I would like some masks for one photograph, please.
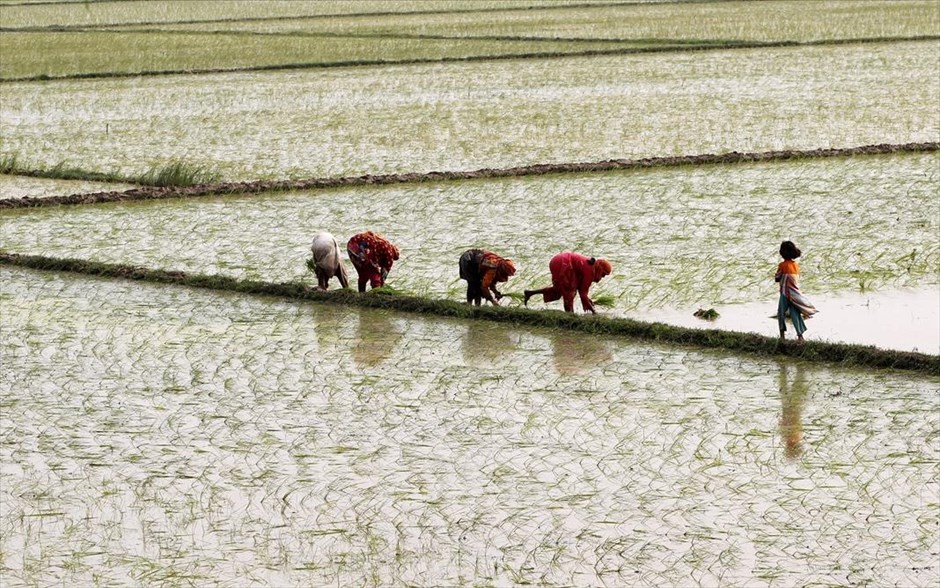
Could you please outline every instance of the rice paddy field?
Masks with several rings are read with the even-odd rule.
[[[936,586],[940,581],[940,374],[820,362],[811,351],[825,341],[874,344],[888,351],[940,354],[940,6],[930,0],[821,2],[411,1],[195,2],[0,2],[0,200],[32,200],[150,185],[166,165],[195,170],[191,184],[414,173],[414,181],[273,191],[192,198],[172,187],[152,201],[0,209],[0,585],[7,586]],[[312,235],[322,229],[344,240],[363,229],[382,232],[403,251],[388,278],[394,292],[429,301],[464,299],[456,258],[469,247],[485,247],[513,259],[519,271],[500,290],[514,294],[549,284],[549,257],[567,249],[608,258],[615,271],[590,292],[609,301],[599,317],[696,324],[695,309],[718,308],[717,326],[775,337],[777,247],[786,238],[801,246],[802,287],[818,304],[803,356],[738,352],[571,330],[551,321],[559,305],[529,304],[546,323],[485,320],[510,308],[460,318],[126,279],[16,266],[15,255],[76,260],[267,283],[316,285],[305,265]],[[627,159],[806,150],[804,157],[751,161],[444,180],[422,174]],[[814,156],[811,150],[919,144],[879,155]]]

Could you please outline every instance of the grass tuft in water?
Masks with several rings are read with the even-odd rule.
[[[693,316],[706,320],[712,321],[717,319],[721,315],[713,308],[707,309],[701,309],[701,308],[693,313]]]
[[[154,166],[132,183],[154,186],[166,187],[175,186],[189,186],[214,183],[220,181],[220,175],[210,170],[205,166],[190,164],[180,160],[175,160],[161,167]]]
[[[7,175],[14,174],[17,169],[18,169],[17,162],[18,157],[15,155],[5,155],[0,158],[0,174],[5,174]]]
[[[221,175],[204,166],[191,164],[180,160],[175,160],[163,166],[152,166],[147,173],[137,176],[128,176],[114,172],[103,172],[91,171],[71,166],[63,161],[51,167],[33,167],[22,164],[16,154],[0,156],[0,174],[66,180],[76,180],[133,184],[158,187],[184,187],[202,184],[219,183]]]

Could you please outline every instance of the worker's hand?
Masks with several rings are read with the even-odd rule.
[[[500,300],[504,297],[503,296],[501,293],[497,292],[496,291],[495,295],[496,300]]]

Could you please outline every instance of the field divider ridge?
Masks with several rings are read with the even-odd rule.
[[[759,152],[743,152],[732,151],[727,153],[632,159],[615,159],[591,162],[533,164],[503,168],[485,168],[469,171],[440,171],[312,178],[295,180],[265,180],[203,184],[189,186],[153,187],[141,187],[123,191],[110,191],[34,198],[30,197],[0,199],[0,209],[29,208],[64,205],[81,205],[147,200],[257,194],[271,192],[311,190],[358,186],[400,184],[477,179],[518,177],[557,174],[588,173],[662,167],[733,164],[903,153],[930,152],[940,150],[940,141],[902,144],[877,144],[854,147],[801,150],[783,150]]]
[[[243,280],[221,275],[205,275],[119,264],[111,264],[79,259],[29,255],[0,251],[0,264],[37,270],[72,273],[108,278],[125,279],[255,295],[271,296],[292,300],[384,309],[428,316],[490,321],[537,327],[567,330],[602,336],[627,338],[692,348],[715,349],[763,357],[789,357],[807,361],[875,369],[893,369],[940,376],[940,355],[882,349],[872,346],[814,341],[802,343],[751,333],[710,329],[696,329],[624,318],[583,315],[552,310],[537,310],[519,307],[471,306],[458,301],[376,292],[359,293],[349,289],[322,291],[299,282],[276,283],[252,280]]]

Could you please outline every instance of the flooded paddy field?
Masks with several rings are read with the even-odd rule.
[[[940,75],[934,42],[896,43],[464,63],[100,80],[0,84],[0,155],[15,156],[25,165],[49,167],[64,161],[87,170],[137,175],[175,158],[211,168],[230,180],[474,169],[542,163],[702,154],[712,152],[849,147],[868,144],[936,141],[940,133],[940,100],[934,82]]]
[[[114,1],[107,10],[89,9],[82,14],[61,6],[2,6],[6,34],[0,37],[0,51],[15,57],[0,63],[1,79],[38,79],[44,77],[200,72],[220,69],[313,67],[355,64],[550,56],[644,50],[669,51],[749,44],[895,41],[916,38],[937,38],[940,14],[929,0],[881,2],[860,1],[834,3],[807,1],[779,1],[769,5],[746,2],[700,3],[579,3],[569,8],[560,3],[334,3],[330,5],[279,2],[275,9],[263,4],[189,2],[182,5],[161,5],[163,11]]]
[[[487,323],[408,318],[393,314],[0,268],[2,354],[0,565],[5,585],[91,584],[308,585],[464,584],[782,586],[805,585],[879,585],[934,586],[940,578],[938,380],[887,372],[849,371],[794,362],[763,361]]]
[[[426,36],[453,39],[470,37],[509,40],[547,39],[566,42],[572,51],[590,45],[591,41],[632,42],[644,47],[713,44],[724,42],[822,41],[826,40],[886,38],[936,34],[940,23],[940,13],[926,0],[900,1],[843,0],[837,4],[819,0],[778,1],[768,4],[741,2],[701,3],[694,5],[672,2],[581,4],[571,7],[553,6],[551,10],[524,10],[399,12],[377,19],[362,15],[346,17],[250,20],[196,23],[163,23],[159,30],[228,32],[330,34],[356,36],[398,35],[414,38]]]
[[[162,201],[3,212],[0,249],[15,253],[74,258],[270,281],[314,280],[304,265],[313,233],[328,229],[343,243],[356,232],[369,229],[381,232],[400,247],[402,255],[389,276],[390,286],[421,295],[462,299],[464,283],[459,280],[455,261],[466,248],[485,246],[515,260],[518,272],[502,290],[519,292],[548,283],[548,259],[558,251],[573,250],[610,259],[616,271],[592,291],[616,297],[613,314],[683,307],[689,316],[699,307],[776,300],[775,271],[780,240],[792,238],[803,247],[803,288],[810,296],[936,286],[940,254],[938,216],[923,211],[935,210],[940,154],[929,153],[808,161],[652,169],[584,175],[567,175],[347,188],[238,197]],[[765,324],[775,333],[765,316],[755,328]],[[823,204],[806,207],[807,198]]]
[[[50,179],[0,174],[0,199],[40,198],[105,191],[127,190],[136,187],[130,184],[76,180],[70,180]]]

